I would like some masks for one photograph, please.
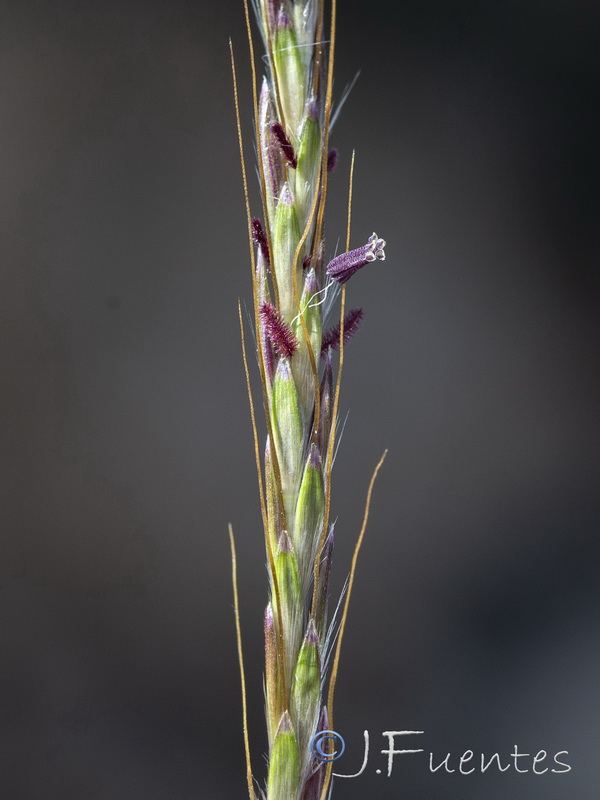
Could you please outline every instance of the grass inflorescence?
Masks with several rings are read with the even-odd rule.
[[[256,17],[266,54],[267,72],[258,88],[248,1],[244,0],[250,50],[262,219],[251,214],[233,56],[235,100],[246,203],[252,277],[255,337],[267,434],[264,444],[260,444],[248,365],[242,315],[240,319],[247,386],[249,395],[271,595],[264,616],[265,654],[265,697],[270,762],[265,790],[259,790],[264,800],[323,800],[331,794],[331,765],[316,758],[310,746],[314,735],[332,726],[333,698],[342,638],[358,553],[365,530],[373,483],[383,457],[377,466],[369,487],[365,514],[354,556],[338,631],[328,616],[329,581],[334,547],[334,525],[330,522],[331,479],[345,346],[361,324],[364,312],[358,307],[345,311],[347,281],[368,263],[385,258],[385,242],[374,233],[363,246],[350,250],[350,219],[354,157],[351,164],[346,251],[327,261],[324,224],[328,179],[338,160],[338,151],[329,147],[335,42],[336,1],[326,9],[324,0],[255,0]],[[251,800],[256,799],[246,721],[245,683],[235,588],[237,629],[244,701],[244,732],[247,762],[248,789]],[[324,333],[325,317],[339,297],[339,320]],[[336,643],[328,689],[327,667],[334,639]],[[231,535],[235,586],[235,546]],[[335,370],[333,351],[340,351]],[[326,10],[329,18],[325,37]]]

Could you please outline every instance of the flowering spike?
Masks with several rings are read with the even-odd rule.
[[[328,264],[326,271],[331,278],[341,284],[345,283],[357,271],[369,263],[377,259],[384,260],[385,256],[384,248],[386,243],[383,239],[378,238],[376,233],[373,233],[366,245],[339,255]]]
[[[330,148],[332,65],[335,36],[335,7],[323,0],[252,0],[266,48],[267,77],[263,81],[254,118],[262,205],[259,219],[250,220],[256,257],[253,290],[255,317],[255,342],[259,351],[262,398],[268,423],[263,465],[257,462],[267,549],[270,601],[264,617],[266,710],[268,723],[269,761],[266,791],[255,791],[249,754],[246,763],[251,800],[260,793],[262,800],[321,800],[330,796],[331,769],[311,753],[310,742],[316,732],[330,729],[322,693],[327,683],[327,663],[337,633],[327,611],[334,531],[330,518],[330,478],[338,413],[335,398],[339,384],[333,369],[334,354],[358,329],[363,311],[352,308],[323,339],[323,316],[335,301],[337,292],[329,292],[334,282],[343,283],[368,262],[384,258],[384,242],[374,234],[366,245],[327,262],[324,255],[326,172],[335,169],[339,151]],[[331,21],[331,39],[324,28]],[[326,753],[334,751],[325,741]]]
[[[284,321],[281,315],[275,307],[269,303],[264,303],[261,307],[260,312],[260,316],[271,344],[278,355],[291,358],[298,345],[296,338],[290,328]]]
[[[337,165],[339,158],[339,152],[337,148],[333,148],[328,152],[327,165],[327,171],[330,173],[334,171]]]
[[[288,165],[294,169],[297,169],[297,158],[294,149],[287,136],[283,127],[279,122],[274,122],[271,127],[272,134],[277,142]]]
[[[344,330],[343,335],[344,345],[347,344],[352,337],[358,330],[364,317],[364,311],[360,308],[353,308],[348,311],[344,318]],[[328,330],[323,336],[321,354],[324,359],[326,355],[330,350],[338,350],[340,343],[340,324],[338,323]]]

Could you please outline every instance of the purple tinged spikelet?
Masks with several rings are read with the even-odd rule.
[[[264,325],[270,341],[276,353],[282,357],[291,358],[298,346],[298,342],[290,328],[283,319],[279,311],[271,303],[264,303],[260,309],[260,317]]]
[[[339,255],[328,264],[326,271],[327,275],[342,285],[351,278],[354,273],[363,267],[367,264],[376,260],[385,260],[385,240],[378,238],[376,233],[373,233],[366,245]]]
[[[327,165],[327,171],[330,173],[334,171],[337,165],[339,158],[339,152],[337,148],[333,148],[328,152]]]
[[[306,782],[302,796],[302,800],[320,800],[327,764],[314,758],[311,763],[312,773]],[[316,733],[329,730],[329,724],[327,708],[323,706],[316,729]],[[327,749],[331,744],[330,740],[325,740],[322,746],[326,749],[323,751],[327,753]]]
[[[360,308],[353,308],[348,311],[344,317],[343,336],[345,346],[360,327],[364,318],[364,311]],[[340,345],[340,323],[338,323],[326,332],[323,337],[322,342],[321,356],[324,358],[330,350],[338,350]]]
[[[311,444],[307,463],[309,467],[320,471],[322,468],[322,461],[318,446],[314,444]]]
[[[315,360],[319,359],[322,336],[322,322],[321,309],[313,300],[319,289],[318,281],[315,270],[310,266],[305,273],[304,284],[301,300],[301,308],[305,309],[304,316],[308,332],[310,343]],[[310,393],[310,397],[305,400],[306,407],[310,407],[314,401],[314,388]],[[310,371],[309,362],[305,368]],[[298,329],[297,331],[298,337],[302,338]]]
[[[291,190],[288,182],[285,182],[281,188],[279,196],[279,203],[284,206],[290,208],[294,206],[294,197]]]
[[[322,239],[317,243],[313,243],[311,264],[315,269],[318,281],[321,286],[325,284],[324,275],[324,240]]]
[[[278,541],[278,553],[291,553],[293,550],[293,546],[290,538],[287,531],[283,530],[280,535]]]
[[[291,718],[287,709],[282,715],[278,727],[278,733],[293,733],[294,729]]]
[[[319,720],[318,726],[317,727],[317,731],[324,731],[329,729],[328,711],[326,706],[323,706]]]
[[[310,645],[315,645],[319,644],[319,638],[317,629],[314,620],[310,618],[305,637],[305,642]]]
[[[274,619],[271,602],[269,602],[266,607],[265,612],[264,627],[266,632],[270,635],[274,629]]]
[[[271,126],[275,120],[274,106],[268,81],[264,77],[261,89],[259,103],[259,127],[261,156],[265,178],[268,199],[270,206],[270,213],[273,213],[273,205],[284,181],[284,168],[280,149],[271,130]]]
[[[278,12],[280,4],[280,0],[266,0],[266,4],[269,24],[271,31],[276,24]]]
[[[267,716],[269,739],[271,745],[276,730],[281,711],[278,707],[274,707],[278,694],[276,690],[277,686],[277,660],[276,637],[273,609],[270,602],[265,609],[264,625],[265,647],[265,675],[267,710]]]
[[[259,218],[252,218],[252,227],[253,239],[256,245],[260,248],[265,264],[270,265],[270,257],[268,241],[261,222]]]
[[[293,145],[290,142],[283,127],[279,122],[276,122],[271,125],[271,131],[276,141],[280,148],[284,158],[288,165],[294,169],[296,169],[298,164],[297,159]]]
[[[266,498],[268,529],[268,533],[273,550],[275,550],[281,524],[280,508],[276,491],[275,490],[275,481],[273,468],[272,447],[270,437],[267,436],[264,455],[265,480],[266,488],[265,494]]]
[[[307,116],[313,119],[318,121],[320,118],[320,109],[319,104],[314,94],[308,99],[306,107],[306,112]]]
[[[311,268],[307,270],[303,291],[303,296],[311,297],[318,291],[319,287],[317,279],[315,270]],[[311,265],[310,264],[311,258],[307,267]]]
[[[320,417],[318,431],[318,446],[321,453],[326,454],[328,451],[328,445],[331,426],[333,397],[334,393],[333,370],[330,351],[328,349],[325,355],[326,363],[324,372],[320,387]]]
[[[272,383],[275,371],[274,354],[270,339],[264,321],[259,318],[259,324],[260,328],[259,332],[262,349],[263,362],[267,378],[270,384]],[[261,306],[269,302],[270,298],[267,277],[267,267],[262,250],[259,245],[256,262],[256,280],[258,291],[258,301]]]
[[[287,12],[285,7],[282,2],[280,6],[279,11],[277,17],[277,29],[292,29],[292,22]]]
[[[319,575],[318,606],[317,615],[319,627],[319,634],[324,641],[327,628],[327,603],[334,545],[334,532],[335,522],[330,525],[329,533],[323,547],[323,552],[320,566]]]

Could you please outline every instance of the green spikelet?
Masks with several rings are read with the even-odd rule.
[[[293,283],[293,272],[292,268],[296,249],[300,238],[300,232],[298,218],[294,203],[294,199],[287,183],[285,183],[281,191],[275,214],[275,221],[273,231],[273,264],[279,293],[280,309],[285,321],[289,324],[297,312],[294,298]],[[301,270],[301,263],[296,265],[298,280]]]
[[[311,109],[302,124],[297,151],[297,166],[295,180],[295,195],[298,214],[303,227],[308,216],[313,199],[313,190],[316,174],[320,164],[320,157],[321,143],[318,119]]]
[[[283,497],[286,515],[289,525],[293,520],[297,488],[300,475],[303,444],[303,430],[297,392],[288,360],[280,357],[273,384],[271,408],[271,418],[276,451],[281,477]]]
[[[318,435],[318,444],[321,453],[326,454],[328,449],[329,437],[331,428],[331,424],[334,396],[333,373],[330,352],[326,357],[326,364],[320,388],[321,397],[320,410],[320,419]]]
[[[312,46],[315,39],[317,18],[318,14],[318,4],[313,0],[295,0],[292,6],[292,12],[294,24],[294,29],[299,46],[299,51],[304,63],[305,69],[309,69],[312,58]]]
[[[321,308],[316,301],[315,295],[318,290],[318,284],[314,268],[310,267],[306,275],[301,301],[301,307],[303,310],[303,316],[308,330],[309,338],[316,364],[318,365],[320,354],[322,338],[322,329]]]
[[[293,677],[291,692],[291,713],[297,734],[299,750],[303,757],[307,749],[306,745],[316,728],[320,706],[320,674],[319,639],[314,620],[310,619],[305,637],[301,647]]]
[[[308,419],[313,410],[315,391],[314,375],[310,361],[309,353],[303,328],[299,317],[293,328],[298,345],[297,351],[292,362],[292,368],[304,419]],[[315,297],[318,287],[315,271],[312,267],[307,272],[301,297],[300,304],[303,319],[307,329],[310,345],[316,365],[319,364],[322,334],[321,308],[316,302]]]
[[[306,79],[303,62],[299,51],[297,39],[289,17],[282,7],[278,17],[273,44],[273,51],[274,65],[280,96],[283,114],[288,132],[292,134],[293,138],[297,137],[304,110],[306,87]]]
[[[277,553],[275,557],[275,567],[283,615],[289,617],[297,609],[300,596],[300,581],[297,560],[289,536],[284,530],[279,538]]]
[[[281,184],[283,183],[284,167],[280,149],[274,144],[271,128],[276,119],[274,105],[268,81],[264,78],[261,90],[259,104],[259,137],[260,153],[265,181],[265,199],[269,224],[273,224],[277,200]]]
[[[294,546],[297,552],[303,586],[306,587],[312,573],[315,546],[322,523],[325,503],[321,459],[317,446],[312,444],[305,467],[299,492],[294,523]]]
[[[289,713],[285,711],[281,717],[271,751],[267,788],[267,795],[270,800],[295,800],[298,795],[299,765],[297,743]]]
[[[297,558],[291,541],[286,531],[283,531],[279,539],[277,551],[275,558],[275,566],[282,617],[280,624],[276,614],[276,621],[287,633],[287,643],[284,656],[285,660],[285,673],[289,676],[292,672],[302,635],[302,621],[300,595],[301,587]]]

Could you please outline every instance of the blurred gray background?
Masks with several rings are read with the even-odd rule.
[[[376,489],[345,640],[335,723],[348,745],[337,771],[351,774],[361,765],[363,729],[371,731],[372,757],[362,777],[338,782],[334,797],[421,800],[591,800],[598,796],[600,613],[598,522],[598,167],[594,107],[599,75],[600,7],[590,0],[422,2],[340,2],[336,96],[362,70],[331,138],[342,156],[333,179],[327,241],[330,254],[342,234],[350,152],[357,147],[353,242],[360,245],[373,230],[388,240],[388,260],[363,271],[350,283],[348,303],[365,307],[365,325],[348,350],[341,407],[350,412],[335,471],[333,510],[337,518],[336,592],[346,576],[371,470],[384,447],[390,451]],[[255,772],[263,778],[261,625],[267,585],[236,316],[237,297],[250,300],[249,269],[228,57],[230,35],[238,55],[244,115],[251,114],[241,2],[189,0],[4,2],[0,9],[2,493],[0,684],[0,795],[3,800],[214,800],[246,796],[226,523],[237,532]],[[569,774],[520,774],[429,774],[426,754],[500,753],[506,762],[515,745],[525,753],[568,751]],[[398,758],[391,778],[375,773],[384,766],[382,730],[425,730],[418,743],[426,755]],[[247,120],[247,157],[254,157]]]

